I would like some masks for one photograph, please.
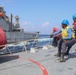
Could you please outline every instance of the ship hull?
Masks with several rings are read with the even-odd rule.
[[[31,39],[37,39],[38,37],[38,33],[33,33],[25,32],[27,33],[21,32],[6,32],[7,43],[17,42],[24,41]]]

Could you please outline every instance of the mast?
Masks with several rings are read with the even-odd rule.
[[[13,15],[11,13],[9,19],[10,24],[9,27],[9,31],[12,31],[12,19]]]

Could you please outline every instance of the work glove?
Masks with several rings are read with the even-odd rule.
[[[53,34],[51,34],[50,37],[51,39],[53,36]]]

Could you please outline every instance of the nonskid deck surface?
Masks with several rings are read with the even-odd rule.
[[[67,56],[65,56],[66,62],[64,62],[60,63],[57,57],[56,57],[53,55],[57,53],[57,48],[53,48],[46,50],[42,49],[44,50],[39,50],[38,52],[34,53],[28,53],[24,52],[26,51],[17,53],[1,56],[0,57],[0,75],[76,75],[76,50],[75,52],[76,45],[75,45],[71,48],[69,57]]]

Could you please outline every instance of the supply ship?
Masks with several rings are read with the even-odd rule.
[[[20,28],[19,19],[19,17],[17,16],[15,16],[15,23],[13,23],[13,16],[11,13],[10,16],[8,16],[6,15],[6,11],[4,11],[4,9],[1,5],[0,7],[0,28],[1,26],[4,31],[6,35],[7,43],[18,42],[18,41],[22,41],[30,39],[34,39],[38,38],[38,36],[39,32],[24,32],[24,29]]]

